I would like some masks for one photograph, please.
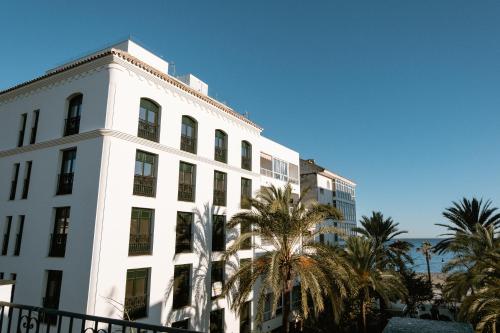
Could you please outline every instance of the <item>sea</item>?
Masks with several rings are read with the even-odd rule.
[[[414,264],[413,268],[415,272],[420,273],[427,273],[426,261],[424,255],[416,249],[421,247],[423,242],[427,241],[434,246],[442,239],[436,238],[401,238],[398,240],[403,240],[408,242],[412,244],[413,246],[410,251],[410,256],[413,258]],[[443,265],[453,257],[453,253],[448,253],[440,255],[436,253],[431,253],[430,268],[431,273],[441,273]]]

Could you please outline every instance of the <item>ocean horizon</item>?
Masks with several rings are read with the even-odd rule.
[[[427,271],[426,263],[424,255],[416,250],[421,246],[423,242],[428,241],[434,247],[442,238],[399,238],[396,240],[400,240],[407,241],[414,246],[410,249],[410,256],[413,258],[414,264],[412,267],[415,272],[420,273],[426,273]],[[453,253],[447,253],[440,255],[436,253],[431,253],[430,268],[431,273],[440,273],[444,264],[448,261],[453,258]]]

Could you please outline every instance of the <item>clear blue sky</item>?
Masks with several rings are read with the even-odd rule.
[[[135,36],[142,44],[176,64],[177,74],[191,72],[207,82],[211,91],[242,113],[249,112],[250,118],[265,128],[264,134],[300,152],[302,158],[314,158],[322,165],[356,181],[358,185],[358,217],[377,209],[391,216],[414,236],[435,236],[442,231],[433,224],[442,221],[441,212],[454,200],[474,196],[489,198],[500,207],[500,1],[476,0],[368,1],[139,1],[11,1],[3,4],[0,13],[2,44],[0,55],[0,89],[30,79],[69,59],[129,35]]]

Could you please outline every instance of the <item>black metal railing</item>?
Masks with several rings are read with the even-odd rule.
[[[150,254],[151,252],[151,236],[149,235],[130,235],[129,240],[129,255],[139,255]]]
[[[252,167],[251,162],[251,158],[243,156],[241,158],[241,168],[243,169],[250,170],[251,172]]]
[[[65,256],[65,252],[67,239],[67,234],[51,234],[51,240],[50,244],[49,257],[63,257]]]
[[[148,299],[147,295],[138,295],[140,296],[125,297],[125,307],[124,320],[134,320],[139,318],[143,318],[147,316],[147,301]]]
[[[219,206],[226,206],[226,192],[227,191],[214,189],[214,200],[213,204]]]
[[[22,195],[22,199],[26,199],[28,196],[29,187],[30,179],[24,179]]]
[[[153,141],[158,142],[159,133],[158,129],[158,125],[149,122],[141,119],[139,119],[138,130],[138,137]]]
[[[185,184],[181,183],[180,185],[179,183],[178,194],[178,200],[181,201],[194,201],[195,186],[192,184]]]
[[[66,119],[65,121],[65,125],[64,136],[67,136],[77,134],[79,133],[80,120],[80,116],[74,116],[76,117],[71,117]]]
[[[52,332],[65,333],[158,333],[162,332],[173,333],[196,333],[195,331],[191,331],[163,326],[153,325],[129,321],[89,315],[52,309],[10,303],[4,302],[0,302],[0,332],[5,333],[48,333]]]
[[[145,176],[135,175],[134,178],[134,183],[133,194],[143,196],[154,197],[155,195],[156,181],[156,177],[150,176]]]
[[[196,138],[189,136],[185,135],[181,135],[181,150],[189,152],[195,154],[196,152]]]
[[[74,176],[74,172],[69,172],[71,173],[63,173],[59,174],[59,177],[57,191],[56,195],[71,194],[72,192],[73,182]]]
[[[215,146],[215,154],[214,159],[217,161],[225,163],[227,162],[227,149],[220,147]]]

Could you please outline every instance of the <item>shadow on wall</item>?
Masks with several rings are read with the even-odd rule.
[[[220,260],[221,253],[213,254],[211,250],[212,248],[212,220],[213,215],[225,215],[225,209],[217,208],[206,202],[202,212],[197,208],[192,211],[194,215],[194,223],[192,229],[192,246],[193,257],[191,279],[191,290],[187,291],[183,290],[179,290],[179,292],[191,292],[191,306],[184,307],[180,309],[172,310],[172,297],[176,282],[173,276],[167,284],[164,298],[164,309],[170,309],[162,323],[169,326],[174,322],[183,320],[189,318],[189,328],[196,330],[207,330],[209,326],[210,311],[212,310],[211,270],[212,260]],[[225,230],[225,239],[226,245],[233,241],[238,235],[237,230],[233,228],[232,230]],[[225,264],[225,276],[232,273],[237,267],[237,257]],[[175,254],[172,260],[176,259],[177,254]]]

